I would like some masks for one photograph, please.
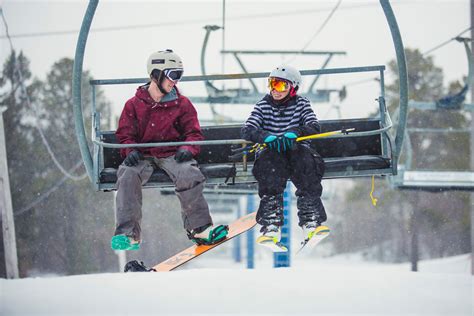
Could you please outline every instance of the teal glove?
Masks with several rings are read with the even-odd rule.
[[[296,147],[296,143],[297,135],[293,132],[288,132],[284,134],[282,139],[283,141],[283,143],[284,151],[288,150],[292,150]]]
[[[272,150],[276,150],[279,152],[280,152],[279,147],[280,149],[279,139],[274,135],[270,135],[265,138],[264,142],[267,146],[268,148]]]

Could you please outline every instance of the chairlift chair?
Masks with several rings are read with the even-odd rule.
[[[404,165],[399,165],[397,175],[389,179],[392,186],[402,190],[420,190],[433,192],[450,191],[454,190],[461,191],[474,191],[474,171],[419,170],[413,169],[412,165],[413,151],[411,142],[409,137],[410,133],[471,133],[471,129],[452,129],[428,127],[422,128],[414,128],[406,127],[405,132],[406,136],[403,146],[406,157],[406,161]],[[408,101],[408,108],[429,111],[453,111],[474,110],[474,104],[469,104],[464,101],[464,97],[474,81],[474,58],[468,43],[471,39],[458,37],[454,39],[463,44],[467,56],[468,66],[468,75],[464,86],[458,93],[446,96],[433,102]]]
[[[347,178],[363,176],[389,176],[397,174],[397,167],[404,136],[407,110],[407,73],[403,45],[394,14],[388,0],[379,0],[384,12],[390,28],[397,56],[400,81],[400,95],[399,122],[395,138],[387,132],[393,126],[385,104],[384,85],[384,74],[385,66],[373,66],[327,69],[301,70],[302,76],[370,72],[378,72],[380,81],[380,94],[377,99],[379,107],[379,113],[377,118],[331,120],[320,121],[323,132],[344,129],[355,128],[355,132],[345,135],[336,135],[311,141],[313,145],[324,158],[326,165],[326,172],[323,178]],[[90,0],[81,29],[76,50],[73,78],[73,95],[76,132],[81,152],[88,175],[95,189],[105,191],[114,190],[116,186],[116,171],[122,160],[119,154],[119,148],[132,147],[177,146],[186,144],[201,145],[201,153],[197,158],[200,167],[207,180],[207,186],[216,186],[220,189],[251,185],[256,182],[251,173],[252,161],[233,162],[229,160],[232,146],[249,144],[239,136],[241,125],[219,126],[208,126],[202,128],[206,140],[195,142],[174,142],[125,145],[117,143],[114,131],[102,131],[100,124],[100,114],[96,109],[94,96],[92,100],[93,128],[92,134],[93,152],[89,151],[83,122],[81,92],[81,76],[86,40],[94,14],[99,0]],[[220,75],[191,76],[183,77],[182,81],[200,81],[268,78],[269,72]],[[124,84],[140,84],[148,82],[148,78],[131,78],[127,79],[91,80],[92,90],[95,94],[95,87],[101,85]],[[145,187],[169,188],[172,184],[168,176],[161,170],[156,170]]]

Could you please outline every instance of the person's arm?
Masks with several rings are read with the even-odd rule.
[[[182,114],[179,118],[179,129],[182,131],[183,141],[200,141],[205,140],[201,130],[196,110],[190,100],[184,97],[183,98],[180,105],[183,111]],[[186,150],[192,153],[193,157],[194,156],[198,155],[200,151],[200,146],[196,145],[185,145],[179,147],[179,150]]]
[[[246,140],[251,141],[255,143],[264,143],[265,138],[271,134],[262,129],[263,123],[263,114],[261,109],[257,103],[254,108],[241,130],[241,137]]]
[[[116,132],[116,136],[120,144],[134,144],[138,143],[138,131],[136,114],[134,109],[132,101],[128,101],[125,105],[120,117],[117,130]],[[120,150],[122,157],[126,157],[129,153],[138,149],[132,148],[124,148]]]
[[[296,133],[298,137],[316,134],[320,133],[321,129],[319,122],[314,112],[311,107],[311,105],[308,99],[303,98],[302,102],[304,102],[302,110],[300,122],[300,126],[296,128],[292,128],[291,131]]]

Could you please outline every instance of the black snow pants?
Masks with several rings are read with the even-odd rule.
[[[292,181],[296,188],[297,203],[299,222],[299,227],[309,222],[316,222],[320,223],[325,222],[327,218],[325,210],[321,200],[322,188],[321,181],[325,170],[323,159],[313,150],[308,147],[298,144],[294,150],[279,153],[275,151],[267,149],[260,153],[255,162],[252,172],[258,182],[258,192],[261,199],[257,214],[257,222],[264,227],[270,225],[282,226],[284,221],[283,212],[283,195],[288,179]]]

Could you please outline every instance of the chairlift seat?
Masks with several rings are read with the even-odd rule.
[[[230,145],[206,145],[201,147],[200,154],[196,157],[200,170],[207,179],[225,179],[222,181],[226,182],[230,179],[234,179],[236,175],[236,168],[234,163],[228,161],[228,157],[231,153]],[[119,166],[124,160],[120,154],[120,150],[115,148],[103,148],[103,168],[100,172],[99,180],[101,184],[115,184],[117,180],[117,171]],[[172,185],[172,181],[168,175],[162,169],[155,169],[149,181],[145,186],[149,186],[153,187],[159,183],[163,185]],[[220,129],[212,128],[202,128],[206,140],[219,140],[225,136],[220,135]],[[101,140],[106,143],[119,143],[115,135],[115,131],[107,131],[102,133]],[[235,129],[225,131],[231,139],[236,139],[240,138],[240,130]]]
[[[390,157],[383,154],[382,141],[382,135],[329,138],[316,139],[311,141],[311,146],[323,157],[326,167],[324,178],[340,178],[347,177],[392,174]],[[201,145],[201,152],[196,158],[200,169],[209,183],[226,184],[255,181],[251,175],[252,160],[248,162],[248,171],[241,170],[241,163],[233,164],[228,158],[232,153],[231,148],[236,145],[224,144],[220,145]],[[99,173],[99,189],[114,190],[117,179],[117,169],[124,159],[120,156],[119,149],[113,148],[103,148],[103,167]],[[323,132],[344,129],[353,128],[357,131],[366,131],[375,130],[381,128],[379,119],[363,119],[328,120],[320,122]],[[206,140],[233,139],[240,139],[240,133],[241,125],[224,125],[218,126],[203,127],[202,130]],[[171,180],[163,170],[157,169],[152,175],[145,187],[155,187],[172,186]],[[104,143],[117,143],[114,131],[102,132],[101,138]]]

